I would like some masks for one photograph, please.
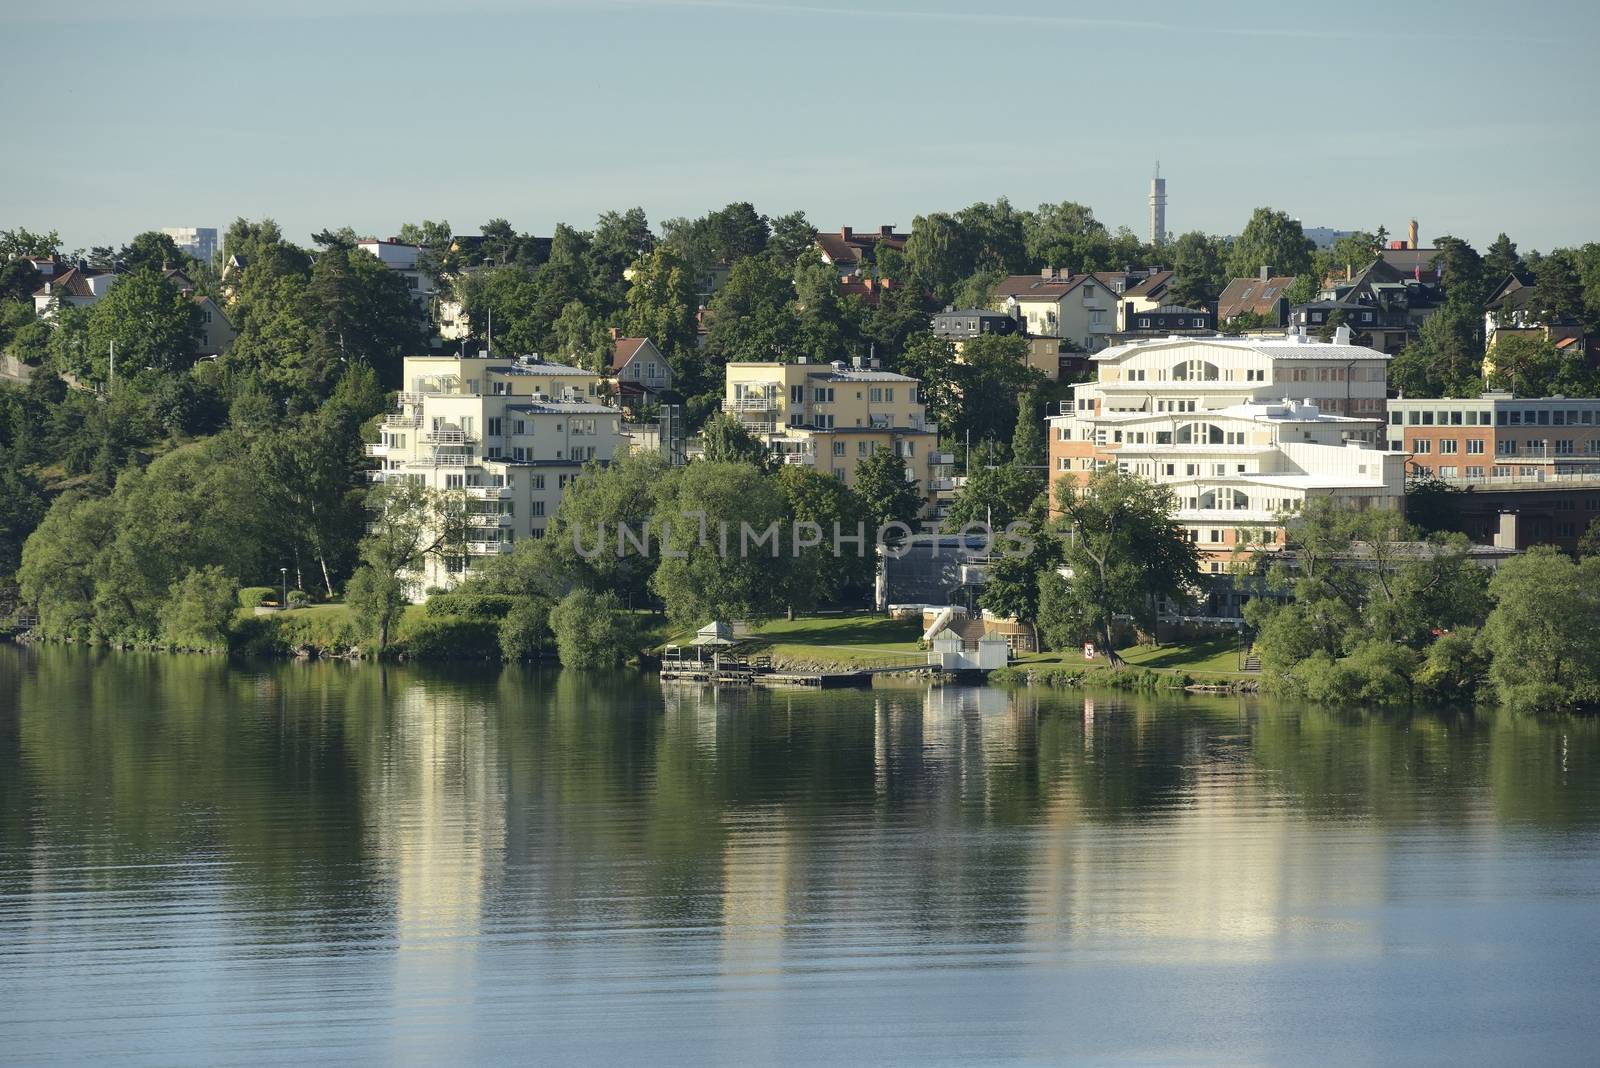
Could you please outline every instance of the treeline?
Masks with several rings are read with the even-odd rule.
[[[1387,510],[1352,511],[1322,497],[1285,522],[1290,558],[1273,562],[1265,573],[1263,589],[1244,606],[1268,689],[1320,701],[1381,704],[1491,699],[1518,710],[1600,709],[1600,556],[1570,557],[1548,546],[1505,560],[1492,572],[1473,561],[1470,542],[1460,534],[1436,534],[1425,540],[1398,513]],[[1240,583],[1251,584],[1257,559],[1241,571]]]

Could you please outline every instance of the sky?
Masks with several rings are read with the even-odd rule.
[[[600,212],[642,205],[653,222],[747,200],[771,216],[801,208],[819,228],[909,226],[914,216],[1005,196],[1019,208],[1068,199],[1088,204],[1104,223],[1146,233],[1148,183],[1156,159],[1169,183],[1168,230],[1237,233],[1255,206],[1272,205],[1310,225],[1401,232],[1414,216],[1425,240],[1450,232],[1483,248],[1503,229],[1526,251],[1600,239],[1600,67],[1592,62],[1600,9],[1592,0],[1341,2],[986,3],[979,0],[461,0],[245,0],[206,6],[187,0],[76,0],[68,6],[0,0],[0,228],[58,229],[69,248],[121,243],[140,230],[274,216],[294,241],[338,225],[384,237],[407,221],[447,219],[458,233],[503,216],[521,230],[547,235],[558,221],[588,228]]]

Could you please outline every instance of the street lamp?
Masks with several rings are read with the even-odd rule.
[[[280,571],[282,576],[283,596],[283,600],[281,604],[280,610],[287,610],[288,606],[287,591],[287,567],[280,567]]]

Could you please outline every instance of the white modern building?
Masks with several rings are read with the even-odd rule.
[[[430,559],[423,573],[411,577],[415,596],[430,587],[452,587],[476,562],[511,550],[516,540],[543,537],[564,493],[588,461],[609,462],[626,447],[621,411],[597,400],[597,373],[532,357],[492,358],[482,354],[476,357],[407,357],[398,408],[383,421],[380,441],[367,446],[368,455],[379,461],[372,480],[410,479],[437,490],[461,493],[469,525],[465,561]]]
[[[421,248],[416,245],[394,240],[367,239],[358,242],[356,247],[372,255],[404,278],[415,300],[426,309],[437,293],[437,281],[432,275],[419,267]]]
[[[1179,501],[1179,517],[1216,571],[1237,546],[1280,542],[1279,515],[1300,509],[1309,496],[1335,496],[1358,508],[1402,508],[1404,497],[1404,453],[1385,450],[1387,355],[1352,343],[1343,327],[1333,343],[1318,342],[1295,332],[1281,337],[1178,337],[1137,342],[1108,349],[1096,355],[1097,379],[1073,387],[1074,395],[1049,422],[1050,477],[1083,476],[1107,464],[1171,487]]]
[[[200,262],[208,264],[212,263],[219,246],[218,229],[213,227],[163,227],[160,232],[172,239],[179,249]]]

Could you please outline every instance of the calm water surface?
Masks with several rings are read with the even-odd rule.
[[[1595,1063],[1600,1042],[1600,731],[1594,721],[1312,709],[1255,701],[907,687],[843,693],[735,693],[663,688],[652,679],[482,668],[442,671],[334,664],[230,666],[218,660],[0,647],[0,1062],[28,1064],[110,1058],[162,1063],[513,1061],[540,1064],[1107,1064]]]

